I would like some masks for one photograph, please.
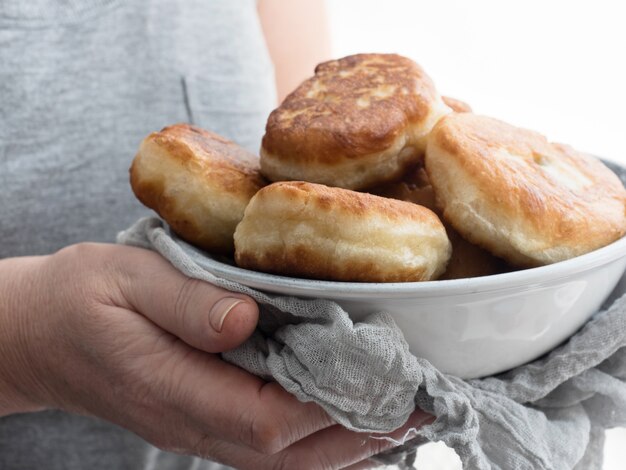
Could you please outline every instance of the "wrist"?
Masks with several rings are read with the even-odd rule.
[[[32,343],[38,341],[34,322],[37,311],[36,305],[38,277],[44,257],[24,257],[0,260],[0,416],[18,413],[38,411],[44,408],[43,404],[37,399],[39,387],[35,379],[36,373],[33,366]]]

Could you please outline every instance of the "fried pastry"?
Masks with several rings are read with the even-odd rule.
[[[139,201],[157,212],[169,225],[182,238],[209,252],[230,255],[234,250],[233,236],[236,226],[243,216],[244,210],[250,199],[266,182],[260,173],[258,158],[232,142],[214,133],[186,124],[177,124],[151,134],[143,140],[130,169],[130,179],[132,188]]]
[[[445,217],[463,237],[520,267],[529,267],[553,263],[583,254],[613,242],[626,233],[626,190],[616,175],[597,159],[565,145],[548,142],[544,136],[532,131],[518,128],[497,120],[468,113],[453,113],[442,119],[434,128],[429,138],[425,160],[425,168]]]
[[[260,153],[262,173],[272,181],[301,180],[356,190],[365,189],[399,178],[408,167],[422,158],[428,133],[440,118],[451,111],[444,103],[427,74],[413,60],[394,54],[359,54],[323,63],[316,67],[314,76],[301,84],[269,117]]]
[[[364,282],[394,282],[423,281],[433,279],[444,271],[451,249],[445,230],[438,217],[428,209],[414,204],[338,188],[303,182],[278,182],[265,187],[252,198],[235,233],[235,261],[240,267],[278,274],[324,280]]]

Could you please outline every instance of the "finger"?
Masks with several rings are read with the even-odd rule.
[[[156,353],[159,364],[150,375],[151,389],[157,394],[162,393],[160,408],[163,413],[172,413],[165,422],[184,422],[186,429],[178,429],[180,440],[188,445],[203,435],[213,435],[235,444],[255,449],[261,453],[274,453],[311,434],[335,424],[324,410],[314,403],[302,403],[275,383],[267,383],[255,376],[212,355],[191,348],[184,343],[163,341],[164,349]],[[147,327],[155,330],[152,336],[158,336],[158,328],[143,318]]]
[[[129,406],[119,407],[120,414],[114,414],[106,418],[134,430],[147,440],[163,448],[189,450],[204,436],[215,436],[240,446],[255,449],[261,453],[274,453],[307,436],[336,423],[316,404],[300,402],[276,383],[267,383],[255,376],[210,354],[194,349],[140,315],[128,318],[128,312],[119,307],[108,307],[110,317],[124,320],[112,323],[108,330],[116,336],[131,329],[130,341],[122,346],[125,358],[141,357],[143,366],[140,370],[123,368],[124,374],[131,381],[124,389],[133,393],[123,401]],[[130,408],[132,417],[126,416]],[[111,330],[117,325],[118,331]]]
[[[223,463],[242,469],[251,469],[300,468],[310,470],[325,470],[341,468],[375,468],[376,462],[367,460],[368,458],[398,445],[400,440],[406,437],[411,428],[419,428],[429,416],[419,410],[412,415],[407,423],[399,429],[391,433],[380,435],[365,433],[356,433],[338,425],[323,430],[295,443],[291,446],[276,454],[269,456],[224,441],[206,440],[196,450],[198,454],[205,457],[209,456]],[[379,439],[386,436],[392,440]]]
[[[221,438],[236,444],[251,448],[262,454],[273,454],[314,433],[336,424],[322,408],[313,403],[303,403],[286,391],[276,383],[266,383],[242,370],[215,358],[212,375],[206,374],[199,380],[181,378],[181,384],[188,399],[186,403],[190,419],[195,422],[197,431],[202,433],[207,431],[207,424],[213,429],[217,429]],[[214,377],[220,377],[219,382]]]
[[[199,280],[189,278],[178,271],[162,257],[146,250],[132,249],[124,260],[123,267],[126,281],[121,284],[123,298],[127,301],[127,307],[142,314],[158,325],[196,348],[212,353],[223,352],[238,346],[250,336],[256,326],[258,319],[258,307],[254,301],[245,295],[230,292]]]
[[[334,421],[317,404],[300,402],[276,383],[267,383],[237,367],[231,365],[214,356],[195,351],[183,354],[184,360],[168,362],[169,366],[159,369],[164,381],[176,383],[180,400],[179,405],[195,428],[198,435],[212,434],[236,445],[252,448],[262,454],[275,454],[308,436],[335,425]],[[372,445],[389,445],[388,441],[372,439]],[[417,412],[414,423],[428,415]]]
[[[353,432],[339,425],[321,431],[307,438],[297,442],[284,451],[284,456],[278,456],[278,462],[284,463],[284,459],[288,460],[284,468],[296,468],[297,461],[306,462],[311,462],[311,468],[318,469],[342,468],[354,464],[379,453],[397,446],[415,436],[415,431],[426,422],[431,416],[417,409],[402,427],[390,433],[382,434]]]

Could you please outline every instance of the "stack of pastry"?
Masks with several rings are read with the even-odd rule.
[[[131,168],[131,185],[139,200],[159,213],[181,237],[211,253],[233,255],[238,266],[265,272],[323,280],[373,282],[401,282],[481,276],[561,261],[607,245],[626,233],[626,191],[617,177],[598,160],[564,145],[550,143],[540,134],[472,113],[464,102],[439,96],[432,81],[415,62],[395,54],[361,54],[319,64],[313,77],[300,84],[269,117],[259,159],[224,138],[186,124],[170,126],[145,138]]]

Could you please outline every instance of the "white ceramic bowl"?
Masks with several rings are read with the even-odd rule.
[[[353,320],[358,321],[375,312],[384,311],[390,313],[402,331],[413,353],[428,360],[440,370],[464,378],[476,378],[501,372],[535,359],[561,343],[579,329],[607,298],[623,274],[626,266],[626,236],[608,246],[576,258],[542,267],[477,278],[416,283],[352,283],[309,280],[272,275],[246,270],[208,258],[203,266],[215,275],[267,292],[307,298],[333,299],[348,312]],[[624,181],[626,169],[610,165]]]

